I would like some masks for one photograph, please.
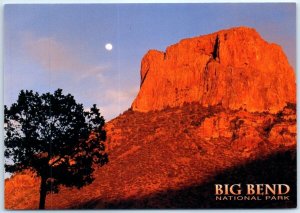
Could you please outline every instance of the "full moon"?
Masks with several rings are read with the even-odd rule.
[[[107,43],[105,46],[105,49],[109,51],[110,51],[114,48],[113,47],[111,43]]]

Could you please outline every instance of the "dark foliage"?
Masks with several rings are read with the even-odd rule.
[[[13,164],[5,164],[6,171],[13,173],[27,169],[33,171],[36,175],[41,177],[40,200],[40,208],[44,208],[46,195],[48,192],[55,193],[59,191],[59,185],[80,188],[92,182],[93,178],[94,165],[101,166],[108,162],[108,157],[105,151],[104,141],[106,140],[106,133],[103,127],[105,122],[95,105],[91,108],[89,112],[84,111],[82,104],[77,103],[72,95],[63,95],[61,89],[57,89],[53,94],[48,93],[40,95],[31,91],[21,91],[16,103],[12,104],[10,108],[4,106],[5,128],[5,157],[13,161]]]

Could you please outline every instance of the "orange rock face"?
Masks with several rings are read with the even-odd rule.
[[[150,50],[144,57],[141,64],[141,87],[138,95],[132,105],[132,110],[145,112],[153,110],[160,110],[168,106],[172,107],[176,106],[180,106],[185,102],[197,102],[204,106],[212,106],[220,104],[225,108],[234,109],[245,109],[250,112],[260,112],[264,111],[277,112],[285,106],[287,102],[295,103],[296,99],[295,91],[296,87],[295,80],[295,74],[280,46],[264,41],[254,29],[243,27],[228,29],[211,34],[182,40],[178,43],[167,48],[166,52],[162,52],[154,50]]]
[[[296,178],[296,134],[295,75],[280,47],[266,42],[251,28],[235,28],[208,35],[184,40],[168,48],[166,53],[150,50],[142,60],[141,75],[141,89],[131,108],[106,124],[107,140],[105,145],[109,156],[109,163],[101,168],[94,168],[94,182],[80,189],[61,187],[58,194],[47,194],[46,209],[90,208],[181,208],[247,208],[257,208],[258,203],[245,202],[234,202],[235,206],[229,202],[216,202],[213,189],[215,183],[287,183],[295,190]],[[5,182],[5,209],[34,209],[38,208],[39,192],[39,178],[30,177],[31,173],[25,172],[14,175]],[[292,194],[286,203],[270,201],[260,201],[259,205],[265,207],[296,207],[296,195]]]
[[[153,111],[145,113],[129,110],[106,124],[107,137],[106,148],[109,155],[109,163],[103,167],[95,169],[94,175],[95,179],[93,183],[80,189],[61,187],[59,194],[47,194],[46,209],[87,208],[187,208],[196,207],[201,208],[226,206],[229,202],[215,202],[212,189],[215,183],[222,183],[247,181],[252,182],[274,181],[287,183],[283,176],[289,177],[287,181],[296,182],[290,172],[295,171],[296,166],[282,157],[272,160],[266,164],[257,163],[254,168],[249,168],[246,162],[252,162],[258,159],[269,159],[270,155],[296,149],[296,105],[289,105],[276,114],[266,112],[260,113],[252,113],[242,110],[226,110],[220,106],[204,108],[198,103],[190,103],[179,107],[167,108],[157,112]],[[29,172],[15,175],[5,182],[5,209],[37,209],[39,200],[39,179],[31,177]],[[183,193],[179,192],[174,197],[171,190],[185,189],[191,186],[204,184],[208,181],[212,181],[207,187],[207,191],[202,188]],[[265,171],[260,179],[254,175],[255,171]],[[239,173],[237,168],[242,165],[247,173]],[[224,173],[227,178],[215,179],[219,173]],[[166,194],[159,196],[157,192],[166,192]],[[232,173],[228,172],[229,168],[233,168]],[[274,205],[281,203],[275,202],[270,202]]]

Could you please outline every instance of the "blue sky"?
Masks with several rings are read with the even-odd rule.
[[[288,57],[290,63],[295,69],[296,59],[296,9],[295,4],[266,3],[262,4],[237,4],[230,3],[226,4],[116,4],[38,5],[6,5],[4,13],[4,103],[9,105],[16,100],[20,89],[31,89],[40,93],[52,91],[60,87],[67,93],[73,94],[78,102],[83,103],[86,109],[96,102],[106,120],[110,120],[129,108],[138,91],[140,82],[140,62],[144,54],[150,49],[164,50],[170,45],[184,38],[207,34],[223,29],[238,26],[247,26],[255,28],[265,40],[281,45]],[[112,51],[108,51],[104,48],[106,43],[111,43],[113,47]]]

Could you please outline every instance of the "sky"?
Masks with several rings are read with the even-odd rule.
[[[182,39],[212,33],[219,30],[239,26],[246,26],[255,28],[265,40],[281,45],[291,65],[295,70],[296,64],[296,7],[294,3],[255,3],[249,4],[243,3],[203,4],[181,4],[75,4],[31,5],[13,4],[5,5],[4,12],[4,104],[9,105],[16,101],[21,89],[33,90],[40,93],[53,92],[58,88],[62,88],[65,94],[71,93],[79,103],[83,103],[86,109],[96,104],[107,121],[117,116],[124,111],[128,109],[138,92],[140,83],[140,61],[149,49],[165,50],[167,46],[176,43]],[[110,51],[105,48],[106,43],[111,43],[113,47]]]

